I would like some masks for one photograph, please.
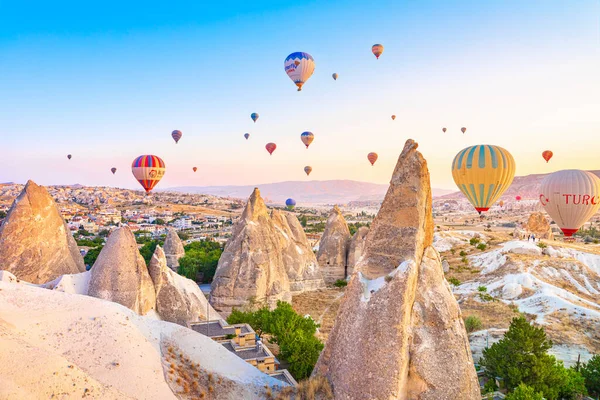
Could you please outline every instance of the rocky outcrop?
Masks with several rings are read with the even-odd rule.
[[[307,239],[304,231],[297,217],[293,214],[285,211],[273,210],[271,213],[271,219],[277,231],[280,243],[282,260],[290,282],[290,289],[293,294],[320,289],[326,287],[314,253]]]
[[[340,210],[337,206],[334,206],[329,215],[324,232],[321,238],[317,255],[317,259],[326,283],[333,283],[337,280],[346,278],[347,256],[348,249],[351,236],[346,222]]]
[[[139,252],[135,238],[130,229],[126,226],[117,229],[111,233],[106,244],[100,253],[91,270],[91,275],[89,284],[88,295],[117,303],[129,308],[138,314],[143,315],[155,308],[156,301],[155,290],[144,260]]]
[[[185,252],[183,244],[176,231],[172,228],[168,230],[168,232],[164,244],[164,253],[166,257],[168,267],[177,272],[179,265],[179,259],[185,256]]]
[[[350,243],[348,251],[347,262],[347,276],[351,276],[354,270],[354,268],[360,259],[364,250],[366,242],[366,238],[369,231],[368,227],[363,226],[358,229],[352,237]]]
[[[553,240],[553,235],[552,230],[550,224],[543,212],[536,212],[531,214],[530,215],[526,227],[528,234],[534,234],[536,239],[546,239]]]
[[[31,283],[40,284],[54,279],[64,274],[78,273],[85,271],[85,266],[77,245],[65,223],[54,201],[46,189],[36,184],[32,181],[28,181],[22,192],[14,202],[0,229],[0,270],[5,270],[10,272],[18,278]]]
[[[148,270],[153,283],[156,294],[156,310],[163,320],[175,323],[184,326],[189,326],[189,322],[206,321],[208,313],[210,320],[221,319],[220,315],[209,305],[207,300],[195,282],[191,280],[179,275],[168,268],[165,253],[161,247],[157,246],[149,265]]]
[[[479,386],[470,351],[468,339],[457,303],[443,274],[440,256],[432,246],[433,230],[429,174],[426,162],[418,151],[416,142],[408,140],[396,166],[384,202],[368,233],[364,253],[348,285],[332,331],[313,373],[327,377],[332,385],[336,399],[480,399]]]
[[[284,265],[278,233],[270,217],[266,206],[258,189],[255,189],[249,199],[240,219],[233,228],[232,236],[228,241],[222,254],[212,283],[210,301],[212,306],[226,318],[233,308],[244,308],[253,300],[259,303],[265,303],[274,308],[278,300],[291,302],[290,284]]]

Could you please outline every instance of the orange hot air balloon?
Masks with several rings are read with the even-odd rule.
[[[378,154],[374,152],[370,152],[367,156],[368,159],[372,166],[373,166],[375,162],[376,162],[378,158]]]
[[[502,201],[499,201],[500,208],[501,207],[503,207],[504,203],[505,202],[501,200]]]
[[[305,145],[308,150],[309,145],[313,142],[314,138],[314,134],[311,132],[306,131],[301,134],[301,140]]]
[[[267,145],[265,147],[267,151],[268,151],[271,156],[274,151],[275,151],[276,147],[277,147],[275,143],[269,142],[271,143],[267,143]]]
[[[545,160],[547,163],[553,156],[553,152],[549,150],[545,150],[547,151],[543,151],[542,156]]]
[[[132,173],[145,190],[148,195],[151,191],[162,178],[164,176],[166,168],[164,161],[160,157],[153,155],[141,155],[134,160],[132,164]]]
[[[305,165],[304,170],[307,176],[309,176],[312,171],[312,167],[310,166],[306,166]]]
[[[193,167],[193,171],[196,172],[197,171],[197,167]]]
[[[515,199],[518,201],[519,201],[523,198],[519,195],[518,195],[514,197],[516,198]]]
[[[446,127],[443,127],[442,130],[444,133],[448,130],[447,129]]]
[[[463,134],[466,132],[467,128],[466,127],[462,127],[461,130]]]
[[[117,168],[113,167],[112,169],[111,167],[111,171],[114,176],[115,172],[116,174]]]
[[[372,47],[372,53],[376,56],[377,60],[383,52],[384,50],[384,46],[380,44],[374,44]]]
[[[397,119],[396,118],[396,115],[392,115],[391,118],[393,120]]]

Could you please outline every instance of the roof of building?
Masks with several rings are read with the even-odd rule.
[[[268,374],[270,376],[280,381],[290,385],[292,386],[296,386],[297,382],[292,376],[287,369],[281,369]]]
[[[213,320],[213,321],[193,323],[190,325],[193,330],[206,336],[211,337],[218,337],[225,336],[229,334],[235,334],[235,328],[240,326],[241,330],[241,334],[254,333],[253,329],[247,324],[241,324],[229,325],[221,320]]]
[[[242,359],[246,361],[256,359],[263,359],[269,357],[275,357],[266,346],[259,342],[253,346],[247,346],[243,347],[236,345],[233,341],[222,343],[222,344],[226,349],[235,354]],[[279,363],[277,359],[275,359],[275,363]]]

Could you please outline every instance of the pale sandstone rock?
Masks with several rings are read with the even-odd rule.
[[[337,280],[346,278],[347,255],[351,237],[347,224],[340,210],[336,204],[331,211],[328,218],[325,229],[320,241],[317,255],[317,259],[324,279],[326,283],[333,283]]]
[[[552,230],[549,222],[544,213],[540,212],[536,212],[531,214],[530,214],[526,228],[528,233],[534,234],[537,239],[546,239],[553,240],[553,235]]]
[[[284,266],[278,234],[258,189],[255,188],[240,219],[233,228],[232,236],[228,241],[222,254],[211,286],[210,304],[223,316],[227,317],[233,308],[244,308],[253,300],[260,304],[265,303],[274,308],[278,300],[286,301],[291,303],[290,283]]]
[[[177,272],[179,265],[179,259],[185,256],[185,252],[183,244],[176,231],[172,228],[168,230],[168,232],[164,244],[164,253],[166,257],[168,267]]]
[[[469,347],[468,339],[457,302],[444,278],[439,254],[432,246],[433,228],[429,175],[426,163],[412,140],[408,140],[396,166],[387,195],[368,235],[364,253],[349,283],[332,332],[312,374],[326,376],[332,384],[336,399],[459,399],[470,400],[480,399],[480,390]]]
[[[359,261],[363,253],[366,242],[366,238],[369,231],[369,227],[360,227],[355,233],[352,237],[350,243],[348,251],[347,264],[347,276],[351,276],[354,270],[354,268]]]
[[[10,272],[18,278],[34,284],[40,284],[54,279],[64,274],[80,273],[86,270],[83,259],[71,234],[52,198],[45,188],[39,186],[30,180],[14,202],[0,229],[0,270],[5,270]]]
[[[154,288],[156,293],[156,310],[163,320],[186,326],[193,322],[202,321],[206,321],[207,311],[210,320],[216,320],[222,318],[208,303],[208,301],[195,282],[180,275],[168,268],[164,250],[159,246],[157,246],[148,268],[150,276],[154,284]]]
[[[118,303],[129,308],[138,314],[143,315],[155,308],[156,300],[154,287],[144,260],[139,252],[135,238],[130,229],[126,226],[117,229],[111,233],[106,244],[100,253],[91,271],[88,294],[91,296]]]

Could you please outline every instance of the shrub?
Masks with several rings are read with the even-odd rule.
[[[480,243],[476,246],[477,248],[478,249],[482,251],[486,250],[487,246],[485,243]]]
[[[385,282],[389,283],[390,282],[393,280],[393,276],[389,275],[385,276]]]
[[[465,322],[465,327],[468,333],[469,333],[480,330],[483,326],[481,320],[476,316],[470,316],[466,318],[465,317],[464,324]]]
[[[480,299],[485,302],[496,301],[496,299],[488,293],[481,292],[478,294]]]
[[[459,254],[461,257],[464,257],[468,254],[463,250],[461,250]]]
[[[537,245],[538,247],[543,249],[546,248],[547,248],[547,244],[543,242],[538,242]]]
[[[466,265],[469,263],[468,259],[466,258],[468,257],[462,257],[461,261]]]
[[[473,246],[477,245],[480,241],[480,240],[481,239],[474,237],[470,239],[469,243]]]
[[[461,284],[460,280],[456,279],[458,278],[452,277],[448,279],[448,282],[453,285],[455,286],[459,286]]]
[[[581,370],[581,374],[585,380],[585,384],[590,395],[598,397],[600,394],[600,355],[594,355],[588,363],[582,365]]]
[[[483,286],[479,286],[478,289],[479,292],[487,292],[487,287]]]
[[[514,391],[506,396],[506,400],[544,400],[544,396],[540,393],[536,393],[535,389],[522,383],[514,390]]]
[[[335,281],[334,286],[338,287],[339,288],[346,287],[348,283],[346,280],[342,279],[339,279]]]
[[[455,255],[454,254],[456,253],[456,249],[455,248],[451,248],[450,250],[451,254]]]

